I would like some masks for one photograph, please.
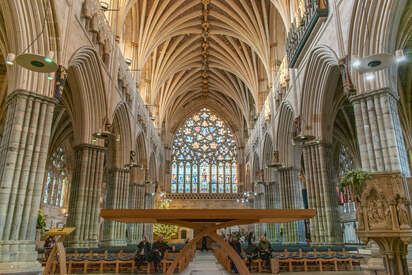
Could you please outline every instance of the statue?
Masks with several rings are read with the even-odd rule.
[[[301,128],[302,120],[300,116],[299,116],[295,118],[293,124],[294,122],[295,129],[296,131],[295,136],[298,136],[301,132]]]
[[[357,206],[356,216],[358,223],[358,230],[362,230],[366,229],[364,227],[364,223],[363,208],[360,204],[360,202],[358,208]]]
[[[401,228],[408,228],[410,223],[409,220],[409,216],[405,205],[402,201],[398,201],[397,206],[396,206],[398,218],[399,224]]]

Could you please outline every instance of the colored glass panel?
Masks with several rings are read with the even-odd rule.
[[[176,177],[172,175],[171,185],[174,192],[200,192],[204,193],[213,192],[219,192],[221,193],[235,191],[235,187],[231,188],[230,186],[233,179],[230,172],[225,175],[225,165],[221,162],[223,160],[228,163],[235,163],[237,149],[231,131],[222,120],[205,108],[187,120],[182,127],[176,132],[172,150],[172,163],[178,161]],[[182,161],[186,166],[180,172],[180,164]],[[214,164],[209,166],[209,162]],[[176,182],[177,187],[173,187]],[[229,184],[229,189],[227,189],[227,184]],[[200,163],[202,167],[197,166]]]

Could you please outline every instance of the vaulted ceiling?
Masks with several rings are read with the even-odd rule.
[[[285,24],[278,10],[283,7],[277,1],[261,0],[135,0],[124,2],[120,12],[120,38],[125,56],[132,58],[131,70],[139,72],[140,91],[144,101],[150,108],[159,127],[164,127],[172,131],[176,130],[185,117],[198,110],[199,106],[208,106],[220,114],[236,130],[244,130],[253,126],[249,123],[260,110],[272,84],[271,79],[283,59],[285,51]]]

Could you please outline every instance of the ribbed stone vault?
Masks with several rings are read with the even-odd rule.
[[[209,1],[191,0],[176,0],[168,1],[142,0],[140,1],[125,1],[119,4],[120,15],[118,21],[118,32],[125,56],[132,59],[131,70],[136,73],[143,99],[149,107],[158,127],[166,126],[166,130],[176,127],[175,115],[181,113],[186,113],[197,102],[207,102],[221,112],[224,118],[226,113],[233,115],[226,117],[230,124],[239,129],[249,129],[254,116],[260,111],[271,86],[272,73],[277,71],[285,52],[285,34],[284,16],[281,1],[251,0],[234,1],[216,0]],[[202,44],[206,41],[202,36],[202,22],[208,22],[207,53],[203,51]],[[208,74],[207,78],[208,92],[206,97],[202,92],[202,81],[205,70]],[[203,9],[207,7],[208,13],[205,18]],[[205,56],[207,56],[207,68],[205,69]]]

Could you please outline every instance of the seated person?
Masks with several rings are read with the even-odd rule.
[[[268,265],[270,265],[271,251],[271,246],[269,241],[267,240],[266,239],[264,235],[262,236],[258,246],[259,254],[260,258]]]
[[[151,260],[151,245],[146,236],[144,236],[143,240],[139,243],[135,259],[137,269],[138,267],[146,262],[150,262]]]
[[[232,242],[231,240],[230,244],[232,247],[237,253],[240,257],[242,257],[241,252],[242,254],[242,250],[241,245],[236,235],[232,236]],[[236,274],[238,271],[236,267],[232,261],[232,268]]]
[[[254,243],[247,245],[245,251],[246,257],[248,261],[249,267],[250,269],[252,262],[252,260],[259,258],[259,252],[258,248]]]
[[[55,240],[53,236],[48,236],[46,240],[45,239],[44,248],[44,253],[46,261],[47,261],[47,260],[52,249],[55,244]]]
[[[164,241],[162,235],[159,235],[159,236],[156,242],[153,243],[152,250],[152,258],[154,262],[155,272],[159,271],[158,270],[159,264],[164,257],[165,253],[165,252],[168,248],[167,242]]]

